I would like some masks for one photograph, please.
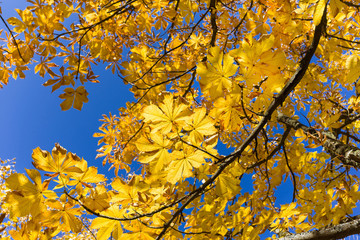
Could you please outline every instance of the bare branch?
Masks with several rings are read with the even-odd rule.
[[[211,39],[210,46],[214,47],[215,46],[216,38],[217,33],[218,29],[216,21],[216,16],[217,12],[216,5],[216,0],[212,0],[210,1],[210,5],[209,7],[211,15],[210,18],[211,26],[212,30],[212,34]]]
[[[326,33],[326,36],[329,37],[336,38],[336,39],[351,43],[360,44],[360,41],[356,41],[350,40],[340,37],[339,37],[335,35]]]
[[[17,49],[18,53],[20,57],[24,62],[24,63],[26,62],[22,56],[18,45],[14,36],[13,33],[9,27],[7,23],[2,16],[1,14],[0,17],[1,20],[4,24],[8,30],[11,35],[13,41]]]
[[[133,82],[136,82],[143,79],[148,73],[152,71],[152,70],[166,55],[175,50],[179,48],[184,45],[188,41],[198,25],[200,24],[210,10],[209,8],[201,17],[193,27],[191,30],[189,34],[185,39],[185,40],[175,47],[163,53],[155,62],[152,66],[137,79]]]
[[[356,147],[347,144],[341,143],[343,142],[337,140],[330,132],[326,131],[318,131],[312,127],[308,127],[296,120],[279,113],[278,117],[278,121],[285,124],[290,127],[296,130],[301,129],[306,133],[320,142],[323,142],[323,146],[327,152],[337,157],[343,164],[352,166],[356,168],[360,168],[360,149]]]
[[[306,71],[318,45],[321,37],[326,26],[326,7],[325,9],[320,24],[316,26],[314,36],[312,43],[309,48],[306,52],[304,58],[301,58],[300,65],[292,77],[274,100],[273,100],[265,113],[264,117],[253,131],[245,140],[241,146],[231,154],[226,157],[220,164],[216,172],[207,180],[199,187],[187,195],[188,197],[186,202],[179,208],[175,212],[171,218],[164,226],[162,232],[158,235],[156,239],[161,239],[164,235],[173,222],[186,207],[188,205],[195,199],[200,196],[203,191],[211,184],[217,179],[217,178],[225,169],[228,166],[241,156],[241,155],[246,148],[257,136],[261,130],[268,122],[271,118],[272,113],[282,104],[290,93],[297,85],[302,79]]]
[[[359,234],[360,232],[360,216],[357,216],[353,218],[353,220],[349,219],[349,220],[339,224],[335,226],[327,227],[323,228],[319,230],[315,230],[303,233],[296,234],[280,238],[277,240],[322,240],[341,239],[355,234]]]
[[[284,144],[283,146],[284,155],[286,162],[286,164],[290,172],[292,177],[293,187],[293,191],[292,202],[294,202],[297,194],[296,179],[296,177],[291,167],[290,166],[288,157],[286,151]],[[285,131],[290,131],[290,128],[289,128]]]

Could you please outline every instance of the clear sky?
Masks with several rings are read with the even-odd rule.
[[[61,90],[51,94],[51,87],[45,87],[41,85],[47,80],[35,74],[33,69],[26,71],[26,79],[10,79],[9,84],[0,90],[0,158],[5,159],[9,159],[16,158],[16,168],[18,172],[25,172],[23,168],[33,168],[31,162],[31,154],[33,149],[39,146],[41,149],[50,151],[57,142],[69,151],[74,152],[88,161],[90,165],[101,166],[102,159],[95,160],[98,139],[91,136],[97,131],[101,123],[102,114],[112,113],[117,114],[120,107],[125,106],[125,102],[129,101],[133,101],[133,95],[128,91],[128,87],[123,84],[122,80],[115,76],[110,71],[106,71],[100,66],[93,70],[99,77],[100,83],[90,83],[85,86],[89,94],[89,102],[84,104],[82,111],[71,109],[65,112],[61,110],[60,106],[61,100],[57,96],[63,92]],[[26,0],[0,0],[0,4],[3,13],[2,16],[6,19],[12,16],[18,16],[14,8],[24,9],[26,5]],[[105,173],[109,165],[100,172]],[[5,29],[4,23],[0,23],[1,27]]]

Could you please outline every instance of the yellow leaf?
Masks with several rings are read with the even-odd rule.
[[[166,134],[170,132],[173,128],[179,131],[181,127],[181,123],[189,118],[189,112],[186,105],[181,103],[175,102],[172,95],[165,95],[163,103],[158,104],[160,106],[152,105],[148,106],[144,109],[142,114],[144,117],[146,122],[151,122],[153,126],[152,131],[156,132],[157,131],[161,130],[162,134]]]
[[[345,65],[346,67],[349,71],[346,78],[346,83],[354,83],[359,78],[360,74],[360,66],[357,55],[351,55],[346,59],[346,63]]]
[[[79,233],[81,230],[83,226],[83,224],[80,219],[79,219],[74,215],[67,211],[64,211],[62,221],[63,221],[65,225],[69,226],[72,232],[73,231],[75,233]]]
[[[100,240],[106,240],[110,237],[112,233],[116,231],[120,236],[123,231],[121,225],[119,221],[109,219],[98,217],[92,221],[91,228],[98,229],[97,234],[97,239]],[[111,207],[100,213],[103,215],[114,217],[123,218],[124,215],[124,211],[119,209],[119,206],[113,204]]]
[[[171,158],[174,159],[170,164],[167,179],[170,183],[174,184],[183,178],[191,177],[193,174],[192,170],[195,168],[198,168],[205,162],[204,157],[202,152],[198,151],[192,152],[186,148],[187,149],[185,149],[181,151],[175,151],[171,154]]]
[[[11,217],[22,217],[30,214],[35,216],[44,211],[44,204],[43,206],[44,199],[42,193],[43,189],[41,183],[41,178],[39,181],[40,174],[35,172],[36,170],[28,171],[37,182],[40,181],[40,185],[31,183],[25,175],[17,173],[13,174],[8,178],[6,180],[6,186],[13,191],[7,194],[5,201],[9,204]]]
[[[296,222],[297,224],[301,223],[307,218],[307,214],[300,214],[300,215],[296,217]]]
[[[151,133],[150,135],[150,139],[143,137],[142,137],[135,142],[136,147],[141,151],[146,152],[150,152],[162,149],[162,148],[166,148],[170,147],[171,141],[169,140],[160,133],[158,132],[154,133]]]
[[[340,124],[341,125],[343,124],[339,122],[338,121],[339,117],[340,119],[341,113],[342,112],[338,112],[338,113],[330,115],[329,117],[325,118],[323,125],[327,128],[328,127],[336,128],[336,126]]]
[[[210,63],[202,63],[198,64],[197,68],[197,72],[201,78],[199,82],[202,88],[202,91],[208,91],[211,98],[215,99],[223,95],[224,90],[230,91],[232,86],[232,81],[230,78],[237,72],[238,66],[234,64],[234,59],[228,53],[224,55],[220,49],[220,48],[216,46],[210,49],[207,57]]]
[[[283,205],[281,206],[280,217],[281,218],[289,218],[296,214],[298,214],[300,213],[296,208],[297,203],[295,202],[291,202],[293,203]]]
[[[103,211],[108,208],[110,207],[109,202],[109,195],[107,191],[109,191],[102,185],[98,185],[95,189],[91,189],[90,194],[89,196],[84,199],[84,204],[89,208],[94,211]]]
[[[138,200],[138,193],[146,190],[150,188],[149,187],[148,184],[143,181],[140,176],[136,175],[128,182],[126,182],[123,180],[119,178],[115,178],[113,182],[111,184],[112,188],[118,192],[112,197],[112,201],[115,202],[119,202],[122,204],[126,204],[131,203]]]
[[[14,29],[15,32],[18,33],[24,32],[26,29],[26,25],[20,20],[15,17],[12,17],[7,20],[7,21],[10,25],[17,26]]]
[[[105,179],[104,175],[100,174],[97,173],[97,168],[95,167],[89,167],[85,169],[84,172],[79,173],[77,172],[73,172],[69,175],[73,178],[76,179],[76,180],[69,182],[69,185],[74,185],[78,183],[86,184],[87,183],[98,183],[106,181],[106,177]]]
[[[335,17],[336,17],[339,12],[341,12],[341,10],[345,7],[347,6],[341,1],[339,0],[330,0],[329,7],[330,5],[330,10],[334,18]]]
[[[70,109],[73,104],[74,109],[81,110],[84,102],[88,102],[88,98],[87,97],[88,93],[85,89],[84,86],[80,86],[75,90],[72,88],[68,88],[64,89],[64,93],[58,96],[62,99],[64,99],[64,100],[60,105],[63,111]]]
[[[217,120],[219,120],[221,124],[226,131],[238,131],[240,128],[242,123],[245,116],[239,103],[236,98],[235,98],[228,95],[224,98],[218,98],[214,103],[214,107],[211,113],[211,117],[212,116]]]
[[[85,89],[84,86],[80,86],[76,89],[75,93],[74,106],[75,109],[80,110],[82,109],[83,103],[87,103],[88,102],[88,98],[87,97],[88,93]]]
[[[167,148],[170,148],[172,142],[163,135],[158,132],[150,134],[151,140],[147,139],[144,137],[141,138],[135,143],[138,149],[142,151],[147,152],[146,154],[141,154],[139,158],[139,162],[144,163],[151,163],[150,168],[152,173],[157,173],[162,170],[164,166],[168,165],[170,160],[169,155]]]
[[[41,178],[41,174],[39,173],[40,172],[34,169],[25,169],[29,177],[34,181],[36,185],[41,186],[42,184]]]
[[[320,24],[322,17],[324,13],[324,10],[326,6],[328,0],[319,0],[316,6],[313,18],[314,25],[316,26]]]
[[[306,148],[312,149],[315,148],[322,146],[322,143],[311,143],[307,145]]]
[[[68,88],[64,89],[64,93],[58,96],[62,99],[65,99],[60,105],[63,111],[70,109],[73,103],[74,97],[74,93],[75,93],[74,89],[70,88]]]
[[[194,113],[192,116],[192,122],[187,124],[189,125],[183,129],[190,131],[189,137],[192,144],[199,145],[203,142],[204,138],[204,136],[207,136],[212,135],[216,133],[216,130],[214,126],[214,122],[211,118],[206,115],[206,110],[205,108],[201,108],[199,109],[195,109]]]
[[[215,190],[219,197],[225,195],[229,197],[235,196],[235,195],[240,193],[240,181],[238,178],[231,176],[222,174],[218,177]]]
[[[57,174],[76,172],[82,172],[80,168],[74,167],[80,162],[80,158],[74,154],[70,153],[67,153],[66,149],[62,148],[59,144],[55,144],[55,146],[52,151],[52,157],[49,152],[41,150],[39,147],[33,150],[32,157],[34,161],[33,164],[37,169],[50,172],[59,173]]]
[[[140,240],[138,239],[145,240],[154,240],[156,235],[154,233],[158,232],[159,234],[159,229],[155,229],[147,227],[143,222],[137,221],[135,221],[131,223],[133,224],[124,224],[124,229],[129,230],[122,234],[121,235],[117,234],[118,239],[121,240]],[[170,239],[175,239],[174,237],[172,238],[167,238]],[[178,239],[180,238],[175,238]]]

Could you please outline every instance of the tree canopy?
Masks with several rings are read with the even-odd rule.
[[[58,142],[52,151],[36,148],[32,155],[34,169],[26,169],[26,173],[10,173],[11,167],[4,170],[1,178],[6,179],[0,193],[1,212],[0,221],[6,223],[0,230],[4,239],[47,239],[56,238],[99,239],[259,239],[263,236],[284,239],[336,239],[360,233],[360,216],[355,214],[360,198],[358,169],[360,165],[360,97],[360,56],[360,2],[355,0],[183,0],[28,0],[30,6],[17,11],[18,15],[2,21],[3,25],[0,53],[0,86],[4,87],[13,78],[26,78],[26,70],[32,69],[44,79],[44,85],[60,95],[62,110],[81,109],[88,102],[86,86],[99,83],[99,76],[93,71],[94,65],[101,65],[129,86],[136,100],[119,109],[119,113],[104,115],[98,132],[93,135],[99,139],[98,158],[112,167],[117,177],[109,179],[83,158],[66,150]],[[285,204],[278,200],[280,187],[290,182],[292,187],[287,193],[291,200]],[[120,177],[120,172],[126,172],[126,177]]]

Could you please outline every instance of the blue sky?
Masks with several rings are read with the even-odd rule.
[[[25,173],[24,168],[33,168],[31,156],[32,150],[38,146],[44,150],[50,151],[57,142],[69,151],[74,152],[88,161],[90,165],[101,166],[102,159],[95,160],[98,139],[91,136],[97,131],[101,123],[102,114],[112,113],[117,114],[120,107],[125,106],[125,102],[129,101],[133,101],[133,95],[128,91],[129,87],[124,85],[121,79],[114,75],[109,71],[105,71],[103,66],[98,66],[94,71],[99,77],[100,83],[90,83],[85,86],[89,94],[89,102],[84,104],[82,111],[71,109],[67,111],[61,111],[60,105],[61,101],[57,96],[63,92],[61,90],[51,94],[51,87],[45,87],[41,85],[47,80],[35,75],[33,69],[26,71],[26,79],[10,79],[9,84],[0,90],[0,159],[9,159],[16,158],[16,171]],[[7,19],[12,16],[18,16],[15,10],[17,8],[22,9],[26,7],[26,0],[3,0],[0,4],[3,13],[3,17]],[[109,167],[104,167],[101,172],[105,173]],[[6,28],[2,23],[2,28]]]

